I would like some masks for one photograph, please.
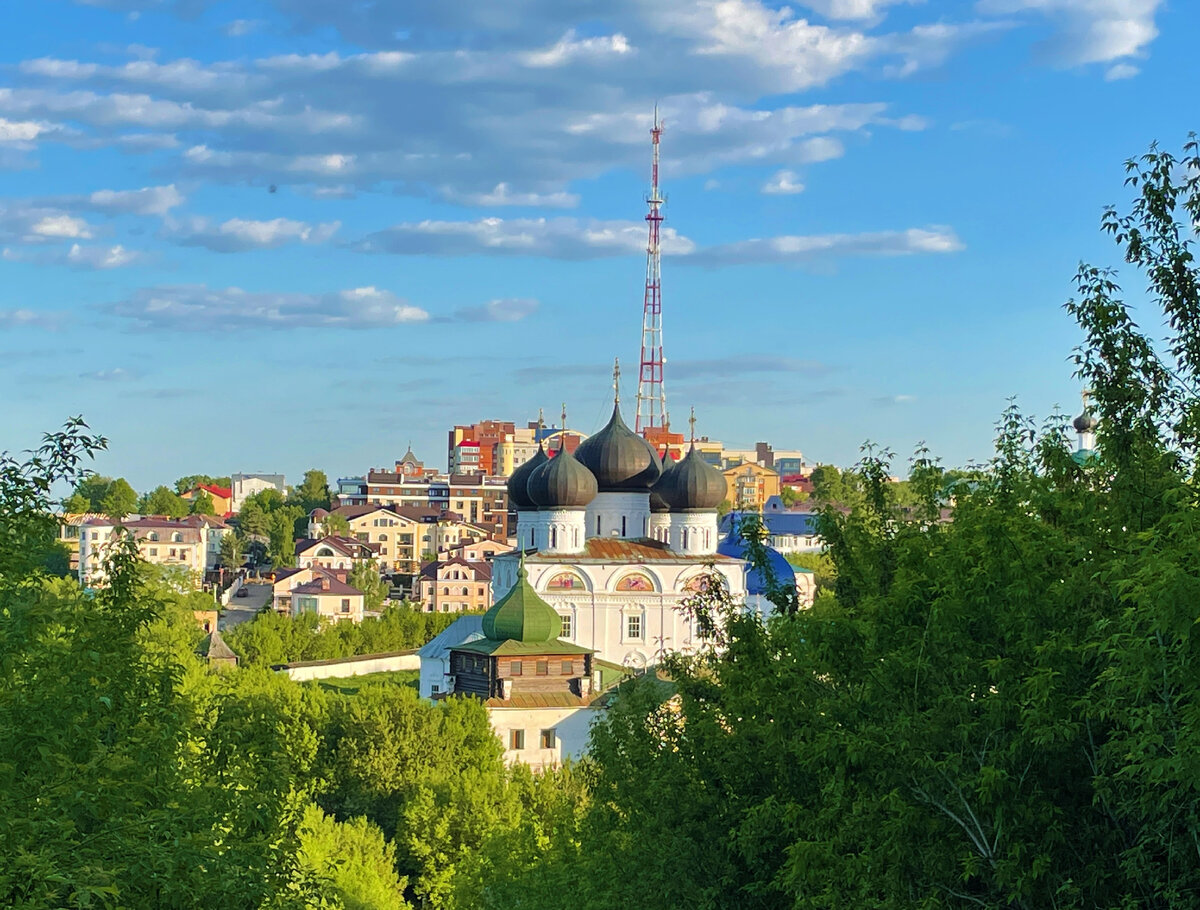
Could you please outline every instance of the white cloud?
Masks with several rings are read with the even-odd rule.
[[[1141,56],[1159,33],[1154,20],[1163,0],[980,0],[979,7],[983,12],[1005,14],[1028,12],[1039,13],[1048,18],[1058,27],[1056,33],[1041,46],[1042,52],[1055,63],[1065,66],[1114,61],[1124,57]]]
[[[448,187],[443,190],[443,196],[452,201],[473,206],[494,207],[510,206],[525,207],[573,208],[579,205],[580,197],[576,194],[561,191],[549,193],[525,192],[512,192],[508,183],[500,182],[492,191],[481,193],[462,193]]]
[[[940,254],[960,251],[965,247],[951,228],[935,228],[861,233],[799,236],[782,236],[734,242],[700,249],[692,256],[682,257],[680,261],[705,266],[721,266],[767,264],[797,265],[849,256],[878,255]]]
[[[798,176],[795,172],[785,169],[777,172],[762,186],[762,193],[772,195],[784,195],[801,193],[805,189],[804,184],[800,182]]]
[[[527,298],[506,298],[491,300],[480,306],[460,308],[455,314],[456,319],[467,322],[516,322],[524,319],[533,314],[539,307],[538,300]]]
[[[0,253],[0,258],[6,261],[70,267],[81,270],[105,270],[124,267],[145,262],[150,258],[144,252],[128,249],[121,245],[105,246],[83,245],[76,243],[65,249],[47,249],[43,247],[32,249],[18,249],[4,248]]]
[[[1136,66],[1126,63],[1119,63],[1113,65],[1107,69],[1104,77],[1106,81],[1114,81],[1126,79],[1134,77],[1140,73],[1140,69]]]
[[[168,221],[164,227],[164,235],[182,245],[203,247],[213,251],[225,253],[277,248],[289,243],[318,244],[328,242],[340,227],[340,221],[313,225],[308,223],[282,218],[262,221],[234,218],[218,224],[200,216],[180,221]]]
[[[632,50],[625,36],[619,33],[608,36],[578,39],[574,30],[569,30],[562,38],[551,47],[541,50],[528,52],[521,55],[522,61],[528,66],[537,68],[546,67],[558,67],[572,61],[583,59],[601,59],[614,56],[619,57],[629,54]]]
[[[50,312],[40,312],[25,308],[0,309],[0,327],[6,328],[14,328],[31,327],[53,329],[59,328],[65,319],[65,314]]]
[[[92,236],[89,226],[84,219],[64,214],[45,215],[30,226],[30,232],[38,237],[59,239],[66,238],[79,238],[86,239]]]
[[[210,288],[205,285],[174,285],[139,289],[127,298],[103,307],[104,311],[131,321],[140,329],[225,332],[238,329],[344,328],[349,329],[376,329],[429,320],[429,313],[387,291],[368,287],[325,293],[277,292],[253,292],[234,287]]]
[[[252,33],[260,29],[264,24],[261,20],[245,19],[237,19],[230,22],[223,28],[223,32],[229,37],[242,37]]]
[[[816,11],[827,18],[842,20],[870,20],[877,19],[885,8],[902,3],[916,3],[922,0],[804,0],[803,5]]]
[[[10,120],[0,117],[0,143],[16,143],[25,144],[37,139],[42,134],[54,131],[55,127],[51,124],[39,121],[18,121]]]
[[[371,234],[356,245],[361,251],[407,255],[437,255],[458,256],[475,255],[528,256],[578,260],[645,252],[646,230],[644,223],[629,221],[607,221],[561,217],[550,219],[517,219],[485,218],[474,221],[428,221],[405,223]],[[694,242],[665,227],[662,233],[663,252],[685,255],[694,249]]]
[[[174,184],[162,186],[145,187],[137,190],[100,190],[92,193],[84,199],[84,204],[93,209],[111,214],[166,215],[171,209],[180,205],[185,201],[185,197],[177,190]]]
[[[86,372],[79,374],[79,378],[105,382],[124,381],[137,378],[138,374],[124,368],[117,367],[115,368]]]

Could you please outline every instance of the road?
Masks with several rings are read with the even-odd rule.
[[[253,619],[270,598],[271,592],[271,584],[250,584],[246,586],[250,594],[246,597],[234,597],[219,617],[218,627],[222,632],[246,621]]]

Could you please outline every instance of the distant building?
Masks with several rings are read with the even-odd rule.
[[[420,571],[418,594],[423,610],[427,612],[459,612],[485,610],[492,606],[491,585],[491,563],[484,561],[469,560],[458,556],[429,562]]]
[[[214,628],[204,639],[199,649],[200,656],[204,658],[210,667],[217,668],[232,668],[237,666],[239,661],[238,655],[232,650],[224,640],[219,631]]]
[[[487,539],[491,529],[465,521],[455,512],[426,506],[372,505],[339,506],[332,513],[346,519],[350,529],[350,536],[372,548],[379,567],[386,572],[412,575],[418,572],[423,562],[460,544]],[[310,538],[318,538],[327,513],[321,508],[310,513],[308,533]]]
[[[333,496],[333,506],[366,504],[366,476],[360,477],[338,478],[336,482],[336,489]]]
[[[504,478],[481,475],[443,474],[420,476],[407,476],[399,472],[387,472],[376,469],[368,472],[367,479],[366,505],[408,506],[456,513],[464,522],[482,527],[487,535],[499,541],[505,541],[509,535],[508,495]]]
[[[723,472],[727,486],[726,500],[737,510],[761,511],[768,499],[773,496],[779,496],[781,492],[780,475],[771,469],[749,461],[726,468]]]
[[[233,502],[232,489],[209,484],[203,484],[181,494],[181,498],[190,501],[194,500],[201,492],[207,493],[212,500],[214,514],[218,516],[229,516],[233,511]]]
[[[438,551],[447,559],[454,558],[460,558],[472,561],[483,561],[490,562],[495,555],[512,551],[513,547],[507,544],[487,538],[478,540],[468,540],[448,546]]]
[[[249,497],[268,489],[274,489],[286,496],[287,490],[284,474],[248,473],[238,473],[231,476],[232,499],[231,510],[236,513],[240,511],[243,504]]]
[[[376,551],[374,547],[353,537],[329,536],[318,539],[307,538],[296,541],[296,565],[301,568],[309,568],[316,567],[347,570],[376,558]]]
[[[148,563],[186,571],[197,586],[202,582],[205,572],[215,568],[220,558],[220,539],[231,530],[219,518],[193,515],[180,519],[151,516],[130,518],[119,523],[108,517],[97,516],[86,519],[79,526],[79,548],[78,571],[80,582],[86,587],[102,584],[104,580],[103,564],[112,542],[122,533],[131,535],[137,543],[139,555]]]
[[[817,514],[806,510],[785,508],[780,497],[773,497],[767,501],[761,513],[752,511],[762,522],[768,534],[767,544],[783,554],[802,552],[818,552],[824,548],[824,543],[817,533]],[[722,517],[720,528],[723,533],[727,533],[742,520],[746,512],[733,511]]]
[[[291,589],[291,611],[293,616],[306,612],[312,612],[327,620],[361,622],[364,615],[364,593],[331,574],[323,572],[316,577]]]

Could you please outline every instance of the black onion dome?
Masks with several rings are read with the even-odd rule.
[[[671,511],[670,505],[663,497],[662,493],[670,482],[671,474],[676,465],[668,449],[662,460],[662,473],[658,481],[652,486],[649,499],[651,512],[656,514],[667,513]]]
[[[1095,430],[1098,425],[1098,419],[1089,411],[1086,410],[1074,419],[1073,424],[1076,431],[1080,433],[1089,432]]]
[[[540,443],[537,453],[532,457],[514,470],[507,483],[507,490],[510,503],[518,510],[531,510],[536,509],[536,505],[529,499],[527,492],[527,483],[533,472],[549,460]]]
[[[714,511],[727,496],[727,484],[724,475],[714,466],[705,461],[693,446],[686,457],[671,471],[668,480],[661,493],[673,512],[687,512]]]
[[[576,452],[576,457],[597,479],[599,492],[646,492],[662,475],[662,466],[657,454],[650,444],[630,430],[621,417],[619,405],[615,405],[612,417],[604,428],[581,443]]]
[[[529,500],[543,511],[583,509],[595,498],[599,489],[594,475],[563,446],[554,457],[545,462],[530,475],[526,489]]]

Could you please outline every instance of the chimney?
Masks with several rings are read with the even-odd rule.
[[[330,581],[328,577],[322,577],[321,582],[321,589],[324,591],[328,591],[330,588]]]

